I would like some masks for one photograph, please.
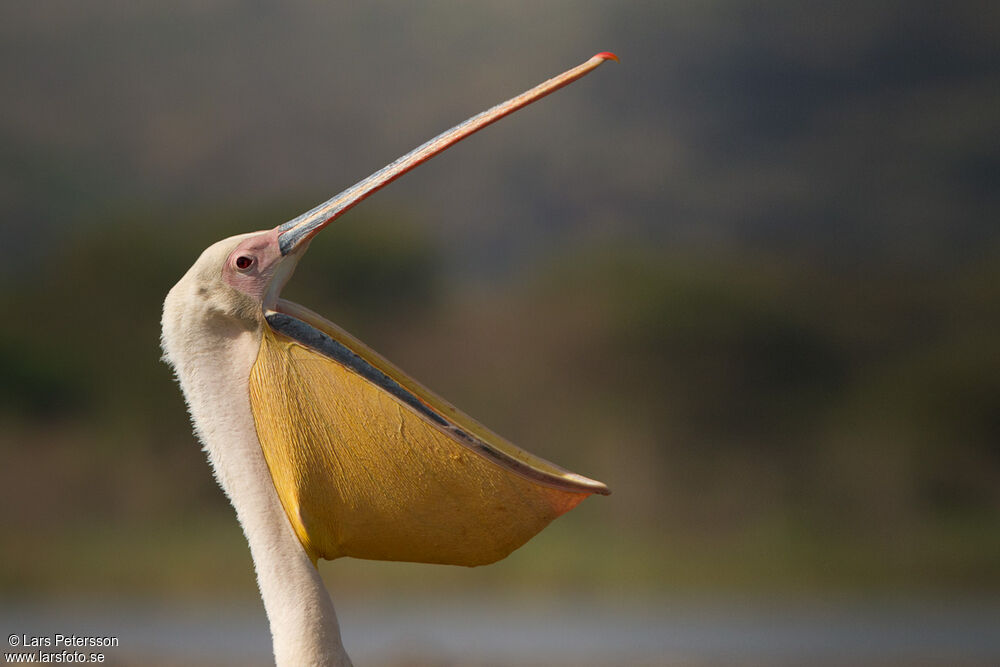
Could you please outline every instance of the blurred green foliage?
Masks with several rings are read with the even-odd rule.
[[[947,273],[878,266],[824,266],[773,253],[668,253],[627,245],[581,245],[503,285],[446,281],[433,245],[410,220],[377,212],[367,216],[352,216],[316,240],[285,295],[329,316],[375,345],[421,380],[523,446],[608,482],[615,495],[592,501],[563,521],[576,528],[509,566],[529,577],[549,577],[545,555],[581,552],[580,535],[602,534],[602,547],[575,567],[598,572],[595,585],[615,580],[627,563],[636,586],[734,585],[991,586],[1000,585],[998,411],[1000,392],[1000,288],[994,255]],[[212,237],[267,226],[288,216],[282,203],[246,209],[187,211],[137,226],[134,214],[121,213],[89,233],[69,237],[32,279],[8,284],[0,333],[4,472],[0,490],[7,535],[25,538],[18,560],[4,563],[2,585],[13,590],[52,583],[37,552],[55,543],[98,555],[111,545],[133,555],[168,546],[183,570],[202,548],[244,553],[235,523],[222,543],[208,537],[233,523],[186,423],[181,397],[158,353],[158,321],[161,298]],[[118,525],[119,537],[81,546],[81,526]],[[140,587],[177,586],[170,566]],[[152,527],[189,524],[192,531],[169,537]],[[107,576],[142,579],[133,566]],[[572,572],[575,557],[561,557]]]

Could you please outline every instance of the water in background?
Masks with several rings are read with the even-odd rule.
[[[853,665],[866,664],[973,665],[1000,664],[1000,599],[809,603],[744,600],[719,601],[659,600],[642,602],[593,599],[534,600],[521,598],[409,597],[403,601],[346,599],[338,602],[345,644],[357,665],[695,665],[798,664]],[[142,601],[112,606],[81,601],[71,606],[5,605],[0,609],[0,625],[6,638],[11,633],[52,637],[55,633],[119,637],[119,648],[104,649],[111,665],[205,664],[210,665],[246,665],[269,664],[270,640],[262,608],[252,599],[241,605],[164,606]]]

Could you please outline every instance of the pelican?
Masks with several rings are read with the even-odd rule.
[[[338,326],[278,295],[316,234],[351,207],[391,181],[474,132],[589,73],[614,54],[605,52],[444,132],[317,207],[273,229],[231,237],[209,246],[168,294],[163,306],[161,342],[165,361],[173,367],[193,423],[218,481],[234,508],[249,545],[270,630],[276,665],[349,665],[333,604],[317,570],[317,560],[344,557],[475,566],[499,561],[592,493],[609,494],[605,484],[571,472],[513,446],[428,390]]]

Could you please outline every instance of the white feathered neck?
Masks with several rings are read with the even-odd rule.
[[[259,304],[222,282],[220,268],[239,242],[250,235],[241,235],[211,245],[170,292],[165,300],[162,322],[162,344],[165,360],[173,366],[198,436],[204,446],[216,478],[233,505],[250,546],[260,590],[271,629],[275,659],[278,665],[351,665],[342,644],[334,607],[317,571],[294,534],[278,498],[258,440],[249,400],[248,378],[259,348],[262,322]]]

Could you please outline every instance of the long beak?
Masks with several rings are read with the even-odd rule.
[[[325,202],[292,220],[277,227],[281,255],[286,256],[307,244],[309,240],[327,225],[363,199],[415,167],[486,126],[582,77],[610,58],[618,62],[617,56],[609,52],[602,52],[583,63],[519,95],[474,116],[442,133]]]

